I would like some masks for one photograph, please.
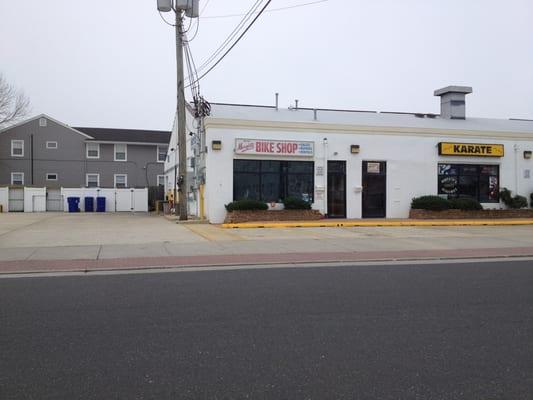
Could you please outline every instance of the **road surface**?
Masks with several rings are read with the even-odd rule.
[[[0,399],[11,399],[426,399],[531,399],[533,392],[533,261],[416,265],[392,265],[190,272],[97,276],[0,279]]]

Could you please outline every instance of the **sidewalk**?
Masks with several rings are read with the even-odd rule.
[[[0,261],[0,275],[7,274],[58,272],[84,272],[114,270],[125,270],[180,267],[200,267],[273,264],[296,264],[376,261],[429,260],[481,258],[527,257],[533,256],[533,247],[445,250],[425,250],[346,252],[321,252],[258,254],[222,255],[211,255],[152,257],[137,257],[101,259],[58,260]]]
[[[336,226],[265,229],[259,228],[229,229],[207,224],[175,224],[162,217],[146,215],[89,215],[43,214],[0,216],[0,273],[48,272],[53,271],[81,271],[179,266],[238,265],[242,264],[331,262],[342,261],[435,259],[533,256],[533,225],[513,226]]]

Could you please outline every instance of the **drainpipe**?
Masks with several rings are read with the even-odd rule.
[[[34,183],[34,147],[33,142],[34,136],[32,133],[30,136],[30,152],[31,162],[30,160],[31,166],[31,184],[33,187]]]
[[[328,142],[327,138],[323,138],[323,147],[324,155],[323,153],[324,163],[324,214],[326,218],[328,214],[328,155],[327,157],[328,150]]]
[[[519,186],[518,167],[518,158],[519,146],[516,144],[514,144],[514,159],[515,163],[514,167],[515,171],[515,195],[518,195],[519,193]]]

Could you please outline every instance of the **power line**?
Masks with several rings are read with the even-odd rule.
[[[237,36],[239,32],[244,26],[260,6],[263,0],[256,0],[255,2],[246,14],[244,14],[244,17],[217,49],[208,57],[198,69],[198,71],[201,71],[207,67],[211,61],[213,61],[218,55],[222,53],[225,47]]]
[[[267,0],[266,4],[263,7],[252,21],[241,34],[237,39],[225,53],[204,73],[195,80],[187,85],[190,86],[196,83],[212,71],[227,55],[237,44],[248,31],[254,24],[260,16],[261,16],[272,0]]]
[[[301,7],[322,3],[330,1],[328,0],[316,0],[318,1],[314,1],[295,5],[271,9],[266,11],[267,12],[272,12],[281,11],[289,9],[299,8]],[[201,18],[210,19],[227,18],[243,16],[247,14],[230,14],[229,15],[209,16],[205,16]]]

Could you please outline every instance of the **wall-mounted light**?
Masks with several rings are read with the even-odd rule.
[[[350,149],[351,154],[359,154],[360,150],[360,146],[358,145],[352,145],[351,144]]]
[[[532,151],[524,151],[523,154],[524,159],[531,159],[532,157]]]
[[[213,140],[212,143],[212,150],[221,150],[222,148],[222,144],[220,140]]]

